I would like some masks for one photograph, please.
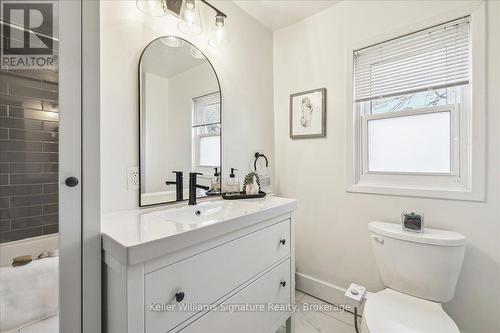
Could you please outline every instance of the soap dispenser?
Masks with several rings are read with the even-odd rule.
[[[213,177],[211,181],[211,191],[215,193],[219,193],[221,188],[220,179],[220,172],[219,174],[218,169],[217,167],[213,169],[215,170]]]
[[[225,186],[226,196],[235,196],[240,195],[240,185],[239,181],[235,176],[234,171],[238,169],[232,168],[231,167],[231,172],[229,178],[226,183]]]

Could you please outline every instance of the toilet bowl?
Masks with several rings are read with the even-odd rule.
[[[452,319],[446,314],[442,308],[441,304],[426,300],[421,299],[390,289],[385,289],[382,291],[370,295],[364,307],[361,333],[414,333],[418,332],[433,333],[459,333],[459,329]]]
[[[372,247],[382,280],[387,288],[377,293],[370,294],[365,303],[361,328],[361,333],[459,333],[459,329],[452,319],[444,311],[440,303],[447,302],[453,298],[465,251],[465,236],[455,232],[427,228],[421,233],[405,232],[399,224],[380,222],[371,222],[368,227],[371,233]]]

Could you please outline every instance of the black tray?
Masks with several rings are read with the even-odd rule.
[[[234,195],[228,196],[224,194],[222,194],[222,198],[226,200],[233,200],[246,199],[250,199],[261,198],[266,196],[266,193],[262,191],[259,192],[259,194],[253,195],[247,195],[246,192],[242,191],[239,195]]]

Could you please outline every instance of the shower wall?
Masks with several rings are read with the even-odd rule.
[[[58,119],[58,71],[44,69],[26,70],[2,70],[0,72],[0,243],[56,233],[58,232]]]

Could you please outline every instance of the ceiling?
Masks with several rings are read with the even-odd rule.
[[[271,30],[277,30],[293,24],[317,13],[339,2],[340,0],[269,0],[233,0],[233,2],[253,17]]]
[[[149,45],[143,55],[141,62],[142,70],[168,79],[172,77],[204,63],[208,64],[206,58],[202,59],[197,59],[191,55],[191,45],[187,43],[180,47],[175,48],[167,46],[158,39]]]

